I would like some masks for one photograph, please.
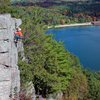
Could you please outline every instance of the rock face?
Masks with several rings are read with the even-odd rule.
[[[17,97],[17,99],[15,100],[18,100],[18,94],[20,90],[20,72],[17,65],[18,61],[18,54],[17,47],[15,45],[14,41],[14,37],[15,27],[18,27],[22,23],[20,19],[11,18],[10,14],[2,14],[4,15],[0,15],[0,100],[13,100],[10,98],[14,98],[15,94]]]
[[[26,86],[25,89],[26,94],[27,98],[29,95],[31,98],[31,100],[36,100],[35,89],[33,84],[31,80]],[[42,99],[41,98],[41,100],[42,100]]]
[[[61,92],[57,93],[56,93],[48,95],[48,96],[46,100],[63,100],[63,93]]]

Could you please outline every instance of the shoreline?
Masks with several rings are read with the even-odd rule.
[[[48,29],[53,28],[58,28],[69,27],[82,26],[90,26],[94,25],[90,22],[85,22],[87,23],[79,23],[71,24],[59,25],[52,26],[48,26]]]

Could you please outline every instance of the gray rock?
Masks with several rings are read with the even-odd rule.
[[[31,98],[32,100],[36,100],[35,90],[34,86],[32,82],[29,82],[26,86],[25,88],[26,92],[26,96],[31,96]],[[42,100],[42,99],[41,98],[41,100]]]
[[[20,26],[22,24],[22,20],[21,19],[17,19],[17,21],[15,18],[16,23],[16,27]]]
[[[9,51],[9,46],[8,48],[9,42],[7,41],[0,41],[0,44],[3,44],[1,45],[0,46],[0,53],[4,53]]]
[[[25,57],[23,44],[21,40],[20,40],[17,45],[17,49],[19,53],[20,51],[20,55],[22,59],[22,61],[25,61],[27,59]]]
[[[0,29],[3,29],[7,28],[7,24],[4,16],[0,16]]]
[[[0,100],[10,100],[9,96],[10,94],[11,81],[1,81],[0,84]]]
[[[9,68],[4,67],[6,66],[0,65],[0,74],[1,78],[0,76],[0,82],[3,81],[10,81],[11,79],[11,69]]]
[[[47,97],[47,100],[62,100],[63,93],[61,92],[57,93],[51,94]]]
[[[12,66],[10,64],[10,60],[9,53],[0,53],[0,64],[3,65],[8,66]]]
[[[16,100],[19,100],[20,83],[20,73],[19,69],[17,65],[18,61],[18,52],[20,52],[22,60],[25,61],[26,59],[24,54],[24,50],[22,41],[19,41],[17,45],[17,48],[14,42],[14,33],[16,29],[17,26],[18,28],[20,24],[21,25],[22,22],[21,19],[11,18],[11,15],[9,14],[2,14],[4,15],[0,15],[0,100],[13,100],[11,99],[15,98],[15,94],[17,96]],[[26,88],[26,91],[27,95],[31,94],[32,100],[36,100],[35,91],[34,87],[32,82],[30,82]]]
[[[18,99],[15,100],[19,100],[18,94],[20,90],[20,73],[19,69],[17,65],[18,61],[18,51],[16,45],[15,47],[14,38],[15,27],[21,25],[22,21],[19,19],[11,18],[11,15],[9,14],[2,14],[4,15],[0,15],[0,100],[12,100],[12,97],[13,99],[16,94]]]
[[[6,29],[0,29],[0,41],[3,40],[4,41],[5,39],[5,42],[8,38],[9,41],[9,36]]]

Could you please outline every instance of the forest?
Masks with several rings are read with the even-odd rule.
[[[60,4],[62,5],[56,5],[43,7],[43,6],[39,4],[29,5],[22,5],[22,3],[12,3],[8,0],[1,0],[0,3],[0,12],[1,14],[5,13],[9,13],[13,16],[11,17],[21,18],[23,23],[21,26],[24,35],[23,44],[24,42],[25,55],[28,60],[27,62],[21,60],[20,55],[19,53],[19,63],[21,74],[20,72],[21,78],[21,88],[24,88],[27,83],[31,81],[33,82],[36,92],[37,95],[42,95],[45,99],[50,94],[52,94],[62,92],[63,94],[63,99],[61,100],[100,100],[100,71],[96,72],[86,69],[81,65],[79,59],[75,56],[65,49],[62,42],[58,42],[55,40],[53,40],[52,35],[48,35],[44,33],[48,30],[47,26],[49,25],[68,24],[73,23],[77,23],[88,22],[96,20],[100,20],[99,15],[100,14],[99,9],[96,5],[100,4],[99,2],[97,3],[93,3],[87,7],[84,3],[76,4],[78,3],[68,3],[67,6]],[[26,96],[24,100],[29,100]],[[77,5],[76,9],[73,8]],[[94,6],[95,8],[97,10],[94,10]]]
[[[92,21],[100,20],[100,1],[98,0],[80,0],[80,2],[77,0],[75,1],[77,2],[72,2],[76,0],[71,0],[71,3],[70,0],[35,0],[37,1],[33,0],[25,0],[27,1],[23,0],[23,1],[21,0],[21,2],[19,1],[14,2],[13,5],[29,6],[39,6],[45,8],[49,8],[49,12],[53,11],[52,12],[53,14],[58,13],[59,13],[59,14],[64,16],[64,18],[59,18],[59,21],[55,22],[55,20],[58,18],[56,18],[52,21],[56,24],[61,24],[59,23],[65,24],[65,23],[69,24],[67,23],[82,22],[89,21],[94,20]],[[53,17],[54,19],[54,14]]]

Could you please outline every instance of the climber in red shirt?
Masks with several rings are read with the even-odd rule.
[[[21,31],[21,28],[16,28],[15,37],[15,42],[17,43],[19,39],[22,39],[23,35]]]

